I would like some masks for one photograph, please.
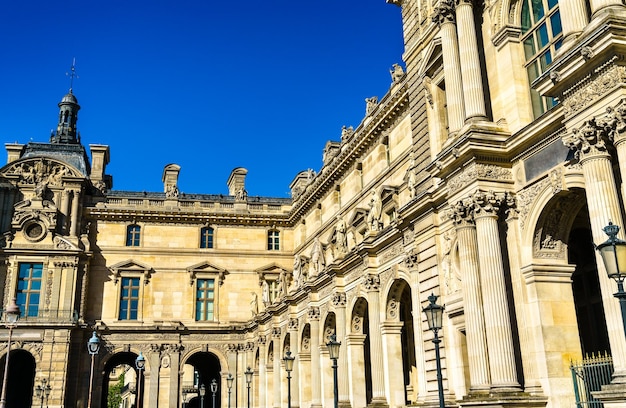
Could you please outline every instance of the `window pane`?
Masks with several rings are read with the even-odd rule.
[[[541,72],[545,72],[546,69],[549,64],[551,64],[552,60],[550,51],[548,49],[540,58],[541,68]]]
[[[42,276],[42,269],[43,265],[41,264],[33,264],[32,267],[32,276],[35,278],[41,278]]]
[[[522,5],[521,22],[522,33],[526,33],[532,26],[532,23],[529,9],[528,2],[530,0],[524,0]]]
[[[546,46],[549,42],[548,31],[547,27],[545,23],[544,23],[539,26],[538,31],[538,36],[539,46],[538,48],[540,49]]]
[[[39,291],[41,288],[41,280],[32,280],[31,283],[31,288],[30,286],[31,291]]]
[[[524,50],[525,56],[527,60],[531,59],[535,54],[536,52],[534,39],[532,34],[526,40],[524,40]]]
[[[558,0],[548,0],[548,5],[549,9],[551,9],[557,5],[558,4]]]
[[[539,73],[536,62],[533,62],[532,64],[527,67],[528,76],[530,85],[539,75]]]
[[[550,17],[550,21],[552,28],[552,36],[555,37],[559,35],[562,31],[562,26],[560,17],[560,13],[561,12],[557,11]]]
[[[531,0],[533,13],[534,21],[535,23],[539,21],[540,19],[544,17],[545,13],[544,10],[543,1],[541,0]]]

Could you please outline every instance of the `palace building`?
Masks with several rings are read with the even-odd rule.
[[[626,7],[621,0],[386,0],[402,15],[405,49],[402,65],[393,64],[388,93],[367,99],[360,125],[342,129],[323,149],[323,167],[294,175],[290,198],[250,197],[246,189],[246,168],[235,168],[226,182],[230,195],[181,193],[177,187],[180,165],[164,167],[162,192],[116,191],[106,165],[113,159],[107,145],[82,146],[77,129],[79,102],[71,89],[59,104],[58,127],[47,142],[7,143],[8,161],[0,170],[0,286],[5,311],[15,298],[22,314],[13,328],[0,330],[0,365],[9,369],[2,390],[8,407],[104,407],[115,397],[123,407],[198,407],[215,399],[215,406],[276,408],[288,405],[305,408],[333,407],[335,390],[328,344],[334,334],[339,342],[336,395],[341,408],[439,406],[438,362],[441,369],[441,397],[446,407],[570,407],[595,401],[607,407],[626,407],[626,336],[615,281],[610,278],[595,246],[609,239],[602,229],[610,223],[625,228],[626,124]],[[445,307],[441,330],[430,331],[424,310],[432,300]],[[86,343],[96,334],[99,351],[90,355]],[[284,357],[295,357],[288,382]]]

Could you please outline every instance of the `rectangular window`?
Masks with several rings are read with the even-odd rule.
[[[201,229],[201,238],[200,247],[203,248],[213,248],[214,231],[213,228],[209,227],[205,227]]]
[[[212,321],[214,318],[214,279],[197,279],[196,300],[196,314],[195,321]]]
[[[28,317],[36,317],[38,314],[41,290],[43,265],[42,263],[19,263],[19,274],[18,278],[16,302],[23,316]]]
[[[278,250],[280,249],[279,242],[279,231],[269,231],[268,234],[268,250]]]
[[[127,228],[126,246],[136,247],[140,246],[140,226],[138,225],[129,225]]]
[[[140,284],[140,278],[122,278],[122,282],[120,298],[119,316],[119,320],[137,320],[138,316],[138,312]]]
[[[279,284],[278,280],[268,280],[269,290],[270,302],[274,302],[279,296],[280,292]]]

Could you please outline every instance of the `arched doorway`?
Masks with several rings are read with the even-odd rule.
[[[218,358],[215,354],[208,352],[198,352],[193,354],[184,362],[182,384],[183,400],[185,408],[200,408],[203,400],[205,408],[213,407],[213,398],[215,398],[215,407],[221,407],[221,378],[220,373],[221,369],[221,365]],[[214,380],[216,385],[216,391],[214,395],[211,389],[211,385]],[[204,384],[204,396],[201,395],[201,390]]]
[[[10,350],[9,369],[9,375],[7,379],[6,407],[28,407],[32,406],[33,391],[36,366],[34,357],[27,351],[20,349]],[[1,384],[3,384],[4,369],[6,362],[6,353],[0,360],[0,367],[2,367],[2,372],[0,378],[0,393],[1,391]]]
[[[592,238],[591,228],[588,214],[586,208],[579,212],[571,229],[568,239],[568,263],[576,265],[572,278],[572,289],[574,298],[579,334],[583,355],[597,355],[604,352],[611,353],[600,286],[596,261],[596,252]]]
[[[114,355],[106,362],[104,369],[101,403],[101,407],[107,407],[115,408],[119,407],[138,408],[143,406],[145,392],[144,369],[138,378],[138,371],[135,366],[135,361],[139,355],[132,352],[122,352]]]

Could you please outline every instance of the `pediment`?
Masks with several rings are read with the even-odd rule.
[[[278,276],[282,273],[290,273],[290,271],[281,266],[276,263],[271,263],[255,270],[255,271],[259,276],[259,284],[261,285],[268,275],[271,276]]]
[[[210,263],[205,261],[191,266],[186,268],[189,275],[190,281],[190,285],[194,286],[193,285],[197,278],[199,274],[217,275],[219,285],[223,284],[225,276],[229,274],[227,270],[214,265]]]
[[[367,217],[368,210],[363,208],[356,208],[349,219],[348,224],[349,225],[353,227],[356,227],[362,223]]]
[[[124,271],[151,271],[152,267],[146,264],[129,259],[125,261],[120,262],[109,267],[110,270],[115,271],[123,270]]]
[[[47,186],[52,187],[62,184],[63,177],[80,178],[84,178],[84,175],[76,168],[61,161],[48,158],[38,157],[30,157],[12,162],[0,169],[0,175],[10,180],[15,180],[19,183],[28,184],[37,184],[42,182],[46,182]]]

